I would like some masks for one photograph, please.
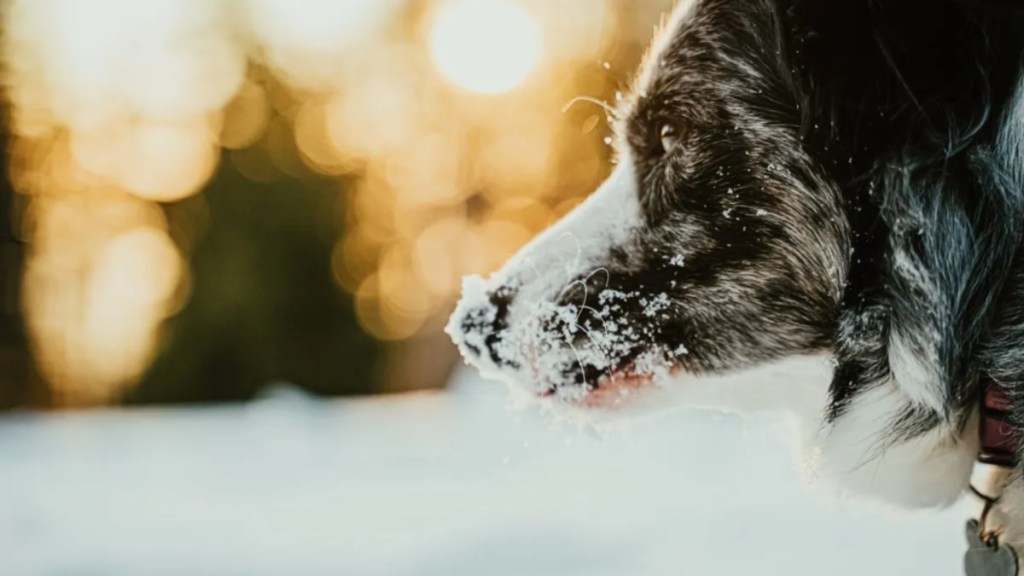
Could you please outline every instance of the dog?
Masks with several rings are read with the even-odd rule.
[[[469,363],[550,405],[598,414],[677,401],[751,408],[788,405],[815,431],[809,454],[822,475],[837,478],[847,489],[908,507],[948,506],[966,492],[979,448],[979,400],[989,379],[1006,391],[1014,435],[1024,426],[1024,78],[1024,9],[1013,3],[975,0],[683,0],[664,21],[631,89],[614,114],[616,161],[609,179],[580,206],[530,243],[489,279],[469,278],[447,329]],[[1024,484],[1018,467],[998,507],[1003,541],[1024,545]]]

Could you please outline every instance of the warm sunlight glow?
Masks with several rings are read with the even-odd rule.
[[[460,87],[477,93],[494,94],[509,91],[524,81],[539,60],[542,50],[541,32],[528,12],[519,5],[507,0],[453,0],[441,7],[432,26],[430,39],[432,55],[437,66],[445,77]]]
[[[107,403],[137,383],[165,343],[164,322],[188,303],[194,290],[263,298],[277,289],[247,284],[247,264],[192,286],[190,274],[210,265],[193,254],[216,235],[245,225],[206,212],[248,198],[226,190],[253,187],[252,204],[241,209],[254,218],[271,205],[262,190],[297,196],[294,213],[265,215],[268,233],[287,233],[291,226],[316,226],[317,234],[336,233],[329,268],[336,286],[353,305],[354,323],[402,355],[451,348],[441,331],[464,275],[491,273],[522,245],[578,203],[607,174],[609,125],[600,107],[580,105],[562,113],[565,104],[581,94],[611,101],[658,15],[678,0],[235,0],[9,0],[0,41],[7,108],[8,171],[16,196],[0,213],[10,218],[24,262],[20,277],[21,312],[48,401],[64,407]],[[230,250],[263,258],[241,232],[218,257],[234,262]],[[299,216],[303,207],[324,201],[338,205],[323,214]],[[281,275],[303,272],[282,265]],[[230,313],[210,306],[202,314]],[[288,229],[271,224],[287,218]]]

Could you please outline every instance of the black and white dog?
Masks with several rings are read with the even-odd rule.
[[[616,115],[618,161],[608,181],[569,216],[531,243],[489,280],[470,279],[448,329],[468,360],[486,373],[512,381],[549,404],[593,410],[666,403],[670,399],[731,405],[786,404],[814,420],[813,459],[823,474],[839,478],[848,488],[914,507],[950,504],[965,491],[978,449],[977,417],[981,381],[992,378],[1009,390],[1016,429],[1024,425],[1024,36],[1024,6],[993,0],[684,0],[665,22],[632,91]],[[1024,543],[1024,480],[1015,478],[1000,507],[1007,541]]]

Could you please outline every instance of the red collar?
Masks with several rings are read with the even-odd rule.
[[[978,462],[1014,469],[1018,462],[1018,450],[1020,446],[1020,435],[1011,421],[1011,404],[1006,388],[992,378],[983,378],[982,383],[982,399],[979,412],[979,426],[980,444]]]

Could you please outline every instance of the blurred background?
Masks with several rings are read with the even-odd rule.
[[[855,503],[807,499],[785,416],[689,412],[684,417],[637,425],[622,436],[597,436],[530,411],[511,412],[504,388],[463,369],[443,329],[465,274],[486,274],[586,196],[610,171],[608,107],[620,99],[669,0],[0,0],[3,95],[0,119],[0,576],[523,576],[649,576],[765,574],[854,576],[959,575],[962,511],[894,517]]]
[[[592,102],[567,103],[582,95],[615,105],[669,0],[9,0],[3,4],[3,166],[0,188],[0,408],[74,408],[129,404],[218,402],[250,399],[271,384],[284,382],[318,395],[365,395],[444,387],[458,356],[441,329],[455,301],[463,274],[491,272],[531,237],[577,204],[610,170],[606,110]]]

